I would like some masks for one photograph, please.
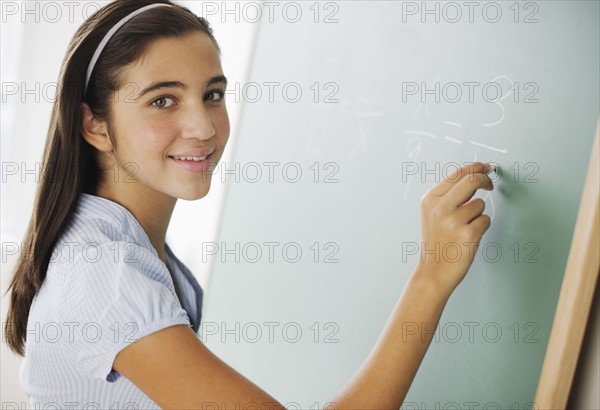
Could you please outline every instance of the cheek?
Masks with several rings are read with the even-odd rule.
[[[152,119],[148,119],[137,124],[135,128],[135,145],[133,148],[145,153],[148,155],[153,157],[166,155],[167,149],[177,137],[178,133],[176,126],[168,121]]]
[[[141,180],[154,179],[157,172],[161,172],[167,158],[169,145],[171,140],[169,137],[172,131],[163,125],[152,124],[148,123],[143,124],[131,122],[126,128],[130,132],[122,133],[121,144],[118,150],[118,159],[122,166],[128,169],[134,169],[138,176]]]
[[[115,133],[117,140],[118,151],[121,156],[126,156],[128,161],[137,161],[142,162],[148,159],[154,159],[161,156],[166,156],[166,150],[171,142],[176,138],[177,132],[177,125],[164,116],[158,115],[146,115],[133,107],[116,107],[115,124]]]
[[[230,132],[230,126],[228,114],[225,109],[219,113],[215,119],[215,127],[217,128],[217,132],[221,135],[223,139],[227,140],[229,136]]]

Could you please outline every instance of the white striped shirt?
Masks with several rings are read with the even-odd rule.
[[[25,356],[20,369],[20,385],[30,395],[32,409],[150,409],[160,407],[125,377],[112,369],[115,355],[131,343],[149,334],[173,325],[186,324],[198,333],[200,324],[203,291],[193,275],[165,243],[167,261],[172,274],[161,260],[141,225],[126,208],[108,199],[84,193],[80,197],[71,221],[57,242],[42,286],[32,303],[28,319]],[[173,278],[181,294],[181,302],[175,290]]]

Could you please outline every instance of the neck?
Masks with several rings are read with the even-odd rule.
[[[121,190],[109,189],[105,186],[99,186],[96,191],[95,195],[108,199],[119,204],[127,209],[133,215],[143,228],[160,259],[166,264],[165,238],[171,216],[175,206],[177,199],[156,191],[149,188],[143,192],[139,190]]]

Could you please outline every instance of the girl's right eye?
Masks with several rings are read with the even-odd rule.
[[[169,97],[162,97],[155,99],[152,103],[153,107],[164,108],[168,108],[174,105],[174,103],[173,98]]]

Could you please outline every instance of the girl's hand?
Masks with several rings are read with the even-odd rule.
[[[490,168],[489,164],[473,163],[458,170],[431,188],[421,199],[421,239],[420,259],[416,272],[434,283],[442,291],[450,295],[466,274],[473,260],[481,238],[490,225],[490,217],[482,214],[485,207],[484,201],[479,198],[471,200],[478,189],[493,190],[493,183],[486,173]]]

